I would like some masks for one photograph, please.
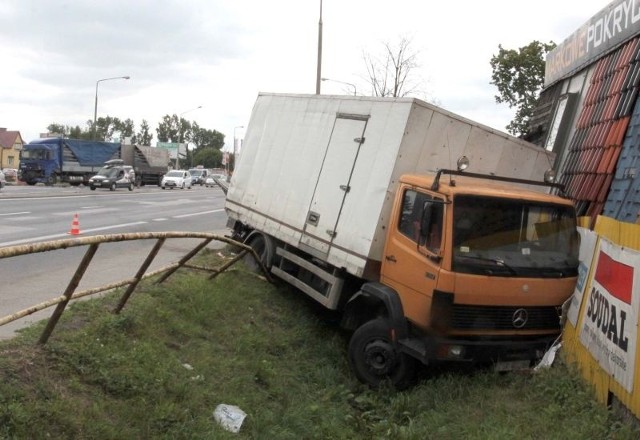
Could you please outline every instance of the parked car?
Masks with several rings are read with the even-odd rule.
[[[225,181],[226,177],[224,174],[211,174],[206,178],[205,182],[205,186],[208,187],[213,187],[217,185],[217,180]]]
[[[133,190],[135,181],[135,173],[132,167],[127,165],[122,165],[123,161],[120,159],[115,159],[105,163],[105,166],[100,169],[97,174],[89,179],[89,186],[91,190],[95,190],[97,188],[109,188],[112,192],[117,188],[127,188],[131,191]]]
[[[186,170],[172,170],[164,175],[161,182],[161,186],[163,190],[167,188],[171,189],[176,188],[186,189],[185,188],[191,189],[192,185],[192,178],[190,172]]]
[[[6,182],[17,182],[17,175],[18,171],[17,169],[9,168],[5,168],[1,170],[4,174]]]
[[[0,189],[2,189],[6,184],[5,174],[0,170]]]
[[[205,183],[206,179],[209,175],[208,170],[206,169],[199,168],[189,169],[192,179],[192,183],[193,185],[200,184],[201,186]]]

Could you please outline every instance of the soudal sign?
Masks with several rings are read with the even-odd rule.
[[[618,0],[612,2],[565,40],[547,55],[545,71],[545,87],[571,74],[575,73],[596,60],[609,51],[637,34],[640,30],[640,0]]]
[[[633,380],[635,368],[639,297],[640,253],[619,247],[605,239],[601,239],[586,303],[583,312],[580,339],[605,371],[630,393],[633,389]]]

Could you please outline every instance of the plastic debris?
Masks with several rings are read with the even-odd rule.
[[[182,364],[183,367],[188,370],[193,370],[193,368],[190,364],[186,363]]]
[[[238,407],[236,406],[224,404],[219,404],[214,411],[214,419],[226,430],[234,433],[238,433],[247,414]]]
[[[561,342],[557,342],[548,349],[543,356],[539,363],[534,367],[534,371],[537,371],[542,368],[547,368],[551,367],[555,359],[556,353],[561,347]]]

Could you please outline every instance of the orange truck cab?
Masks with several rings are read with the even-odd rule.
[[[561,305],[570,297],[576,281],[578,261],[578,240],[573,204],[567,199],[502,184],[490,176],[444,179],[437,183],[433,176],[404,175],[401,179],[394,203],[384,250],[379,283],[369,283],[347,304],[346,325],[356,329],[350,347],[350,361],[359,379],[371,383],[387,377],[400,387],[410,378],[415,360],[428,364],[439,361],[494,363],[499,370],[529,367],[531,362],[539,359],[559,335]],[[363,304],[374,304],[380,297],[395,305],[386,309],[382,316],[362,316]]]

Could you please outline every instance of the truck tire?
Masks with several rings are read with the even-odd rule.
[[[391,326],[387,318],[377,318],[367,322],[357,329],[352,336],[348,349],[348,357],[351,368],[358,380],[376,389],[385,382],[399,390],[404,389],[412,384],[415,374],[417,361],[406,354],[398,352],[391,338]]]
[[[134,187],[134,184],[132,183],[130,183],[128,187],[129,191],[133,191]]]
[[[91,191],[95,191],[96,187],[92,185],[91,184],[90,189]]]
[[[245,243],[253,249],[259,257],[265,267],[269,269],[272,263],[275,252],[275,246],[272,239],[268,236],[262,233],[254,233],[248,237]],[[256,273],[261,272],[261,269],[253,256],[249,254],[244,256],[243,261],[249,270]]]

